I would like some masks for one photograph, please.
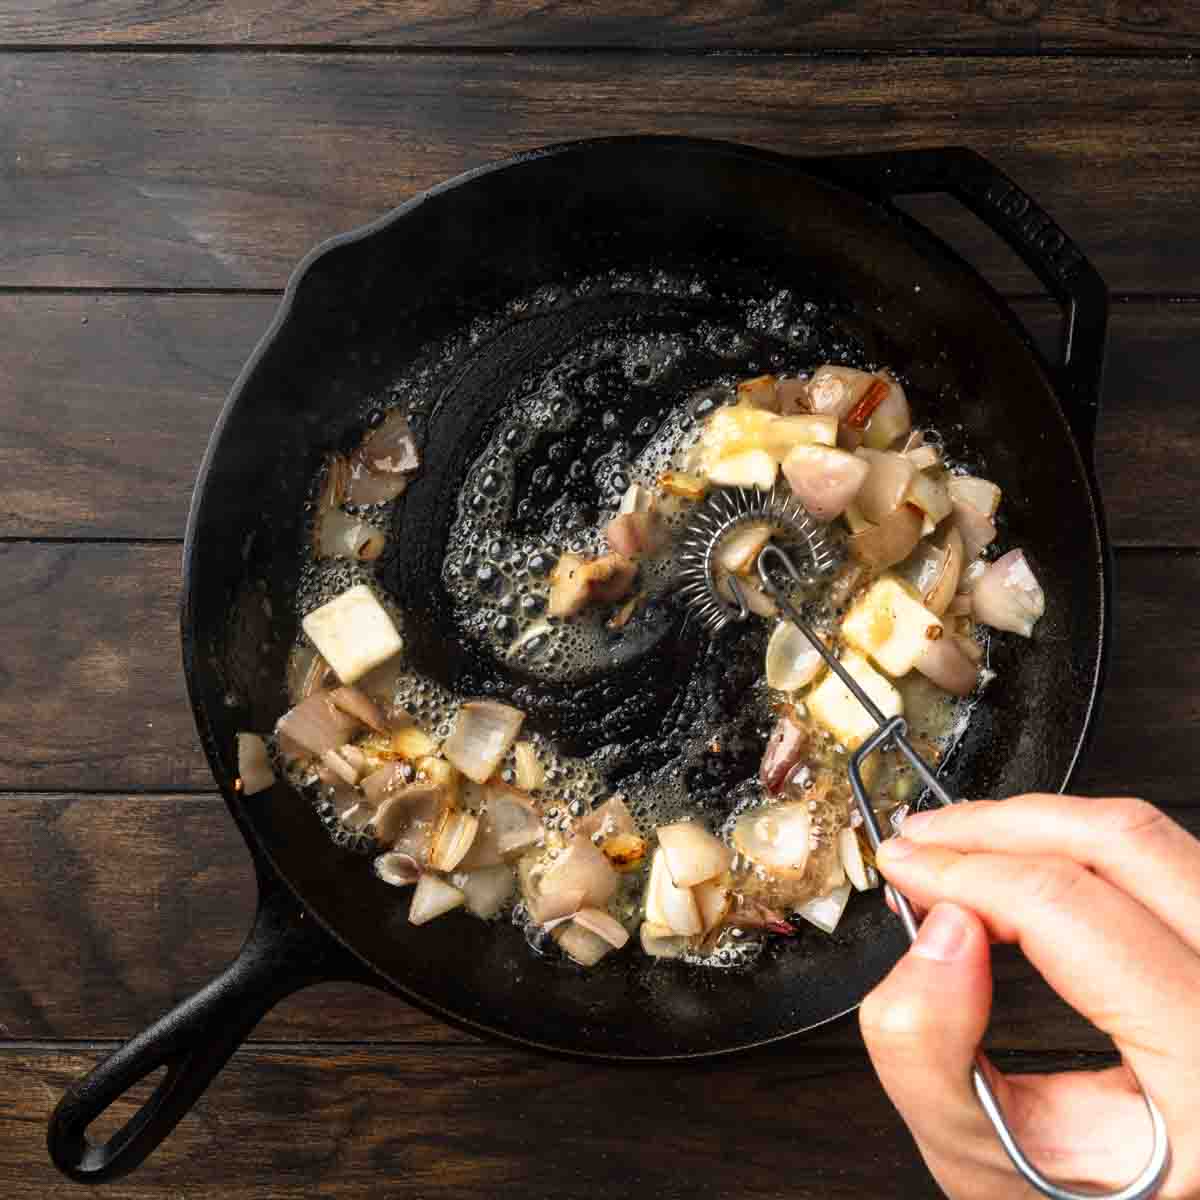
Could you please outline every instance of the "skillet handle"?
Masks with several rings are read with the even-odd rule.
[[[831,175],[861,191],[886,201],[904,195],[939,192],[952,195],[1005,241],[1029,267],[1063,309],[1062,361],[1057,370],[1064,408],[1075,437],[1088,460],[1093,455],[1107,331],[1109,301],[1106,284],[1079,248],[1035,201],[989,161],[969,148],[952,147],[852,156],[823,160],[820,165]]]
[[[259,903],[254,925],[238,956],[219,977],[111,1055],[65,1093],[48,1122],[47,1144],[51,1159],[61,1171],[76,1182],[95,1183],[113,1179],[135,1168],[166,1138],[261,1019],[275,1004],[296,990],[321,981],[350,978],[362,982],[373,982],[357,961],[302,909],[285,885],[265,868],[259,871]],[[124,1093],[156,1069],[166,1066],[166,1074],[152,1095],[118,1132],[101,1145],[90,1142],[85,1133],[89,1125]]]

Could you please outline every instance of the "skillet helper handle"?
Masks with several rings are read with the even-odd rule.
[[[1087,455],[1093,454],[1107,332],[1109,299],[1106,285],[1084,253],[1029,195],[983,156],[963,146],[863,155],[821,161],[824,169],[860,191],[887,201],[902,195],[941,193],[950,194],[1000,236],[1033,272],[1063,309],[1064,323],[1058,380],[1071,430]]]
[[[51,1159],[61,1171],[76,1182],[93,1183],[111,1180],[135,1168],[166,1138],[261,1019],[278,1002],[296,990],[321,981],[348,977],[367,982],[348,953],[305,912],[286,887],[260,871],[260,898],[254,926],[237,957],[221,976],[127,1043],[66,1092],[50,1118],[46,1142]],[[108,1141],[97,1144],[86,1138],[87,1127],[134,1085],[162,1066],[167,1072],[150,1097]]]
[[[1010,1128],[981,1063],[981,1057],[972,1068],[973,1089],[998,1138],[1014,1167],[1034,1189],[1051,1200],[1147,1200],[1155,1195],[1170,1165],[1170,1149],[1164,1119],[1148,1094],[1143,1095],[1151,1120],[1153,1137],[1152,1150],[1146,1165],[1136,1179],[1118,1191],[1109,1193],[1080,1192],[1061,1187],[1042,1174],[1025,1155]],[[941,804],[960,803],[961,799],[948,792],[912,747],[906,736],[907,727],[903,717],[895,717],[878,726],[877,730],[851,757],[849,773],[852,791],[873,850],[877,850],[883,839],[878,820],[863,782],[861,768],[867,756],[889,743],[901,751]],[[887,890],[911,943],[917,938],[919,926],[909,901],[889,884]]]

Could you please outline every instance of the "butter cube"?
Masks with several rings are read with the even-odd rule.
[[[307,615],[302,621],[304,631],[344,684],[351,684],[402,649],[402,639],[389,615],[364,583],[349,589]]]
[[[884,577],[872,585],[845,617],[842,628],[843,635],[849,644],[871,658],[894,679],[910,672],[932,639],[942,636],[943,628],[941,620],[896,578]]]
[[[809,715],[848,749],[855,749],[878,728],[871,715],[833,672],[828,672],[822,681],[806,698]],[[903,706],[900,694],[890,682],[872,668],[865,658],[854,652],[848,652],[841,659],[841,664],[884,714],[888,718],[902,714]]]

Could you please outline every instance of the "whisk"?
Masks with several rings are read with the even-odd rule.
[[[692,514],[682,539],[680,594],[706,629],[714,635],[729,624],[746,621],[751,615],[746,585],[720,568],[717,553],[733,532],[750,524],[766,524],[772,536],[758,553],[755,568],[762,587],[781,613],[804,634],[829,668],[876,722],[876,731],[850,754],[848,773],[853,796],[872,850],[878,850],[884,836],[863,782],[862,767],[869,755],[888,746],[899,750],[931,794],[942,806],[957,803],[962,799],[950,793],[911,744],[903,716],[887,717],[800,614],[776,579],[780,572],[797,588],[807,581],[791,554],[803,557],[811,577],[829,573],[838,559],[820,526],[787,490],[777,485],[771,492],[743,488],[714,490]],[[991,1086],[977,1059],[971,1074],[975,1093],[1013,1165],[1032,1187],[1052,1200],[1146,1200],[1155,1193],[1169,1165],[1170,1152],[1164,1119],[1148,1094],[1142,1093],[1152,1121],[1153,1143],[1150,1159],[1138,1177],[1118,1192],[1085,1193],[1061,1187],[1044,1176],[1023,1153],[1007,1123]],[[889,884],[886,888],[911,943],[917,936],[918,924],[911,904]]]

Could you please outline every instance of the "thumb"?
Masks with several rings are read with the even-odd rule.
[[[933,906],[910,950],[861,1004],[860,1023],[866,1046],[883,1086],[927,1158],[960,1154],[965,1140],[981,1135],[987,1123],[972,1090],[971,1070],[989,1019],[992,995],[989,939],[981,920],[971,912],[945,901]]]

